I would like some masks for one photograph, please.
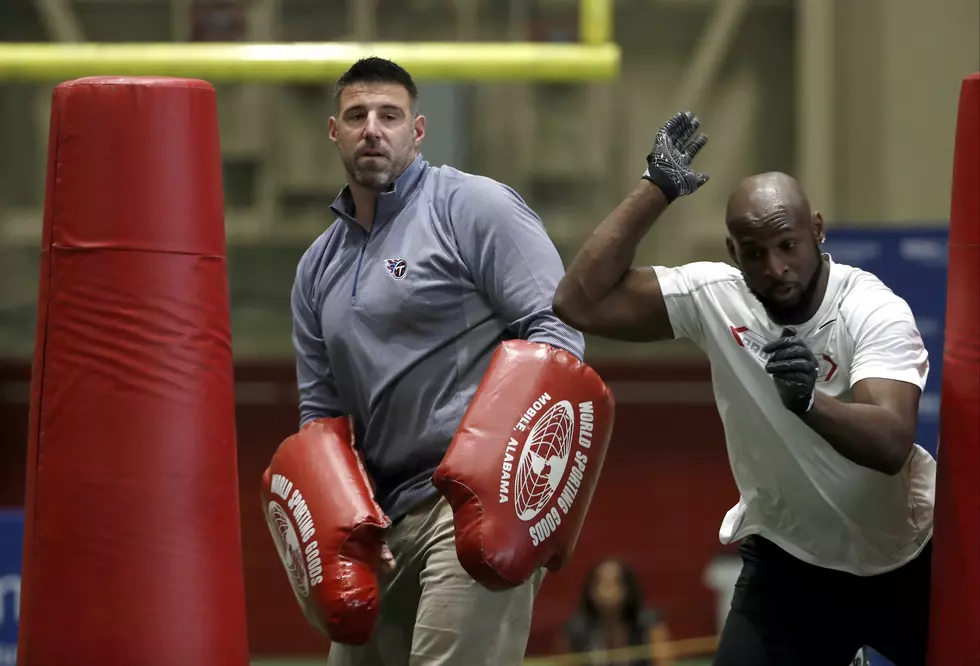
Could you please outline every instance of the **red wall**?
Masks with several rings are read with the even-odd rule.
[[[595,366],[617,395],[616,425],[605,467],[574,556],[563,572],[547,576],[537,601],[529,654],[548,653],[557,629],[577,604],[583,574],[597,559],[611,555],[623,556],[635,566],[646,588],[649,601],[662,611],[676,638],[710,635],[714,632],[715,596],[701,581],[709,561],[721,552],[734,552],[721,546],[716,536],[723,514],[738,498],[729,470],[720,422],[711,399],[707,367],[699,363],[683,365]],[[258,479],[279,442],[295,430],[296,413],[292,365],[237,367],[239,462],[245,582],[252,654],[325,654],[326,642],[307,626],[297,606],[277,558],[258,504]],[[27,422],[29,366],[0,364],[0,506],[18,506],[23,504]]]

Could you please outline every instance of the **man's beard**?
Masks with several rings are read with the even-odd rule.
[[[358,157],[343,155],[342,160],[349,177],[352,181],[365,188],[377,192],[383,192],[390,188],[395,181],[411,162],[413,156],[409,155],[397,160],[392,159],[383,161],[382,166],[373,168],[366,168],[358,166]]]
[[[773,319],[788,323],[803,323],[804,318],[808,315],[821,277],[827,266],[818,245],[814,247],[818,258],[818,266],[810,280],[805,286],[800,297],[794,305],[786,305],[768,298],[747,285],[751,293],[763,306]]]

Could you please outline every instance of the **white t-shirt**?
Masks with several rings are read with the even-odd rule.
[[[710,359],[714,394],[726,435],[728,455],[741,499],[724,517],[719,536],[724,544],[758,533],[805,562],[860,575],[878,574],[897,568],[916,556],[931,537],[934,499],[935,461],[929,453],[916,444],[903,470],[893,477],[850,462],[781,403],[760,349],[780,336],[784,326],[773,323],[746,285],[740,271],[724,263],[697,262],[673,268],[655,267],[676,338],[691,338]],[[826,294],[817,313],[802,325],[793,326],[821,364],[815,390],[845,402],[851,401],[851,387],[861,379],[878,378],[905,381],[924,389],[928,373],[928,356],[909,306],[875,276],[859,269],[831,262]]]

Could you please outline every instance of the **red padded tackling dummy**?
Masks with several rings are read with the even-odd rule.
[[[18,666],[113,664],[165,666],[247,666],[248,660],[239,513],[229,303],[226,267],[220,155],[215,93],[208,82],[181,79],[105,77],[64,82],[53,92],[30,417],[23,574],[18,653]]]
[[[929,648],[929,666],[974,666],[980,663],[980,73],[974,73],[962,83],[955,144],[949,240],[949,257],[946,320],[942,381],[940,438],[937,457],[937,482],[934,526]]]
[[[372,485],[354,444],[350,420],[346,418],[325,418],[311,421],[280,445],[263,477],[261,495],[268,527],[296,598],[310,624],[334,642],[358,645],[369,641],[380,609],[379,569],[382,559],[383,533],[391,522],[374,500]]]
[[[548,345],[521,340],[508,340],[499,346],[443,460],[432,481],[453,507],[456,550],[462,567],[476,580],[490,590],[503,590],[522,584],[541,566],[557,572],[571,556],[602,468],[613,426],[614,401],[611,393],[593,369],[567,352]]]

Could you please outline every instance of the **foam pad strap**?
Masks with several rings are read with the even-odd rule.
[[[53,95],[30,418],[23,576],[18,665],[87,664],[245,666],[248,662],[238,495],[231,340],[216,99],[211,84],[195,80],[105,77],[76,80],[58,85]]]

